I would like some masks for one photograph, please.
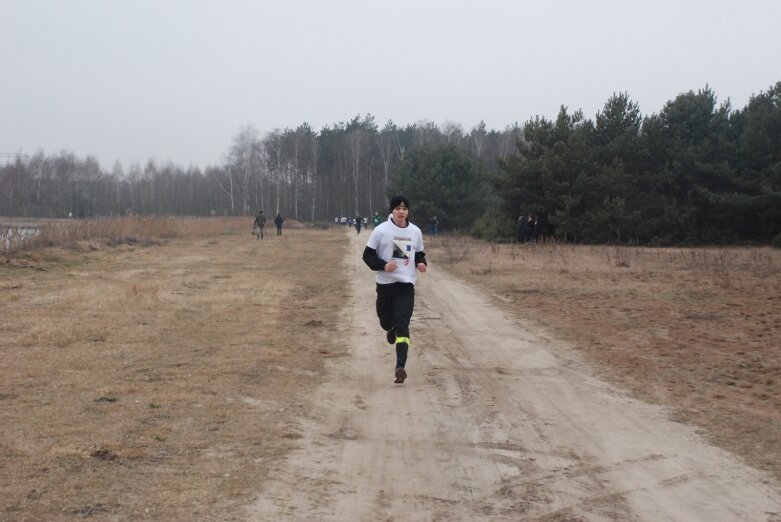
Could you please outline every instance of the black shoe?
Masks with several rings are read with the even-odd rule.
[[[392,330],[387,331],[386,336],[387,342],[390,344],[395,344],[396,340],[396,336],[395,329],[390,329]]]
[[[395,378],[394,383],[404,383],[405,380],[407,376],[407,374],[404,368],[398,367],[400,368],[396,368],[395,373]]]

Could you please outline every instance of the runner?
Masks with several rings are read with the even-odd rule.
[[[409,202],[405,196],[392,196],[390,203],[390,214],[388,220],[376,227],[370,236],[363,254],[363,260],[372,270],[377,271],[376,282],[377,291],[376,308],[381,327],[385,330],[388,343],[395,344],[397,358],[395,370],[395,383],[403,383],[407,376],[405,367],[410,343],[409,325],[414,306],[415,284],[417,271],[426,272],[427,264],[425,256],[422,234],[419,228],[408,221]]]

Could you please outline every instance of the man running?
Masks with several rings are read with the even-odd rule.
[[[369,238],[363,254],[363,260],[372,270],[377,271],[376,282],[376,309],[381,327],[385,330],[388,343],[395,344],[397,357],[394,375],[396,383],[402,384],[408,375],[405,368],[410,342],[409,326],[414,306],[415,284],[417,272],[425,273],[427,267],[421,230],[408,220],[409,202],[404,196],[392,196],[390,203],[390,217],[374,229]]]

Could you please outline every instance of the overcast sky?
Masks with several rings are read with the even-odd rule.
[[[72,152],[80,157],[95,156],[106,171],[118,160],[125,166],[150,159],[184,166],[220,165],[233,137],[247,123],[263,132],[308,123],[316,129],[370,112],[381,128],[389,118],[400,125],[426,120],[436,123],[457,122],[468,131],[482,119],[495,130],[539,116],[554,117],[562,104],[592,119],[614,92],[627,92],[645,115],[657,112],[677,94],[710,86],[721,102],[729,98],[734,108],[743,108],[750,98],[781,80],[781,2],[774,0],[545,0],[384,0],[0,0],[0,153]]]

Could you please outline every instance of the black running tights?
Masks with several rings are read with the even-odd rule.
[[[388,284],[377,284],[377,296],[376,307],[381,327],[387,331],[393,329],[398,338],[410,339],[409,326],[414,306],[414,299],[415,295],[414,284],[397,282]],[[397,367],[405,367],[409,345],[408,342],[396,343]]]

